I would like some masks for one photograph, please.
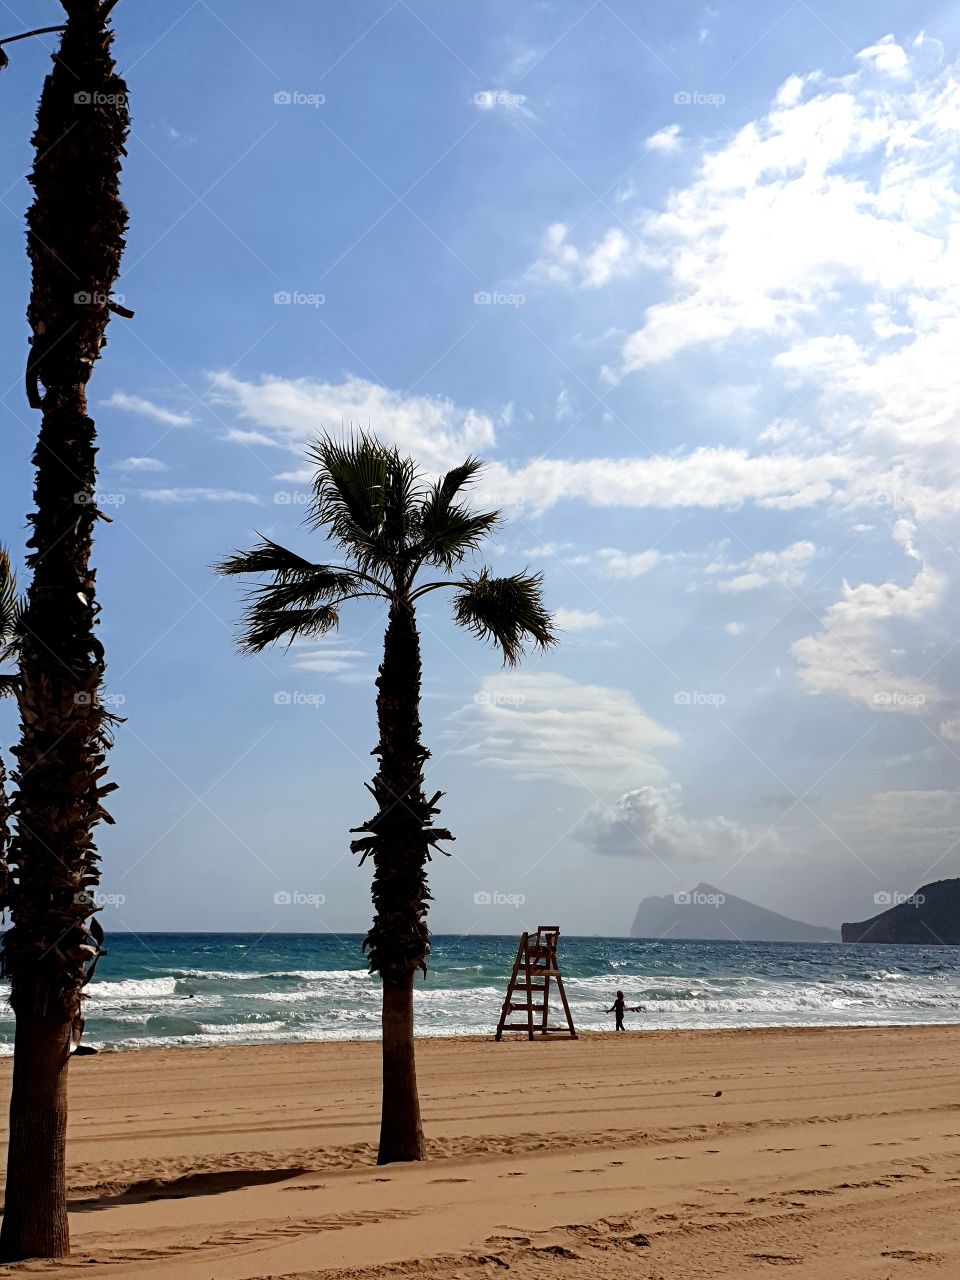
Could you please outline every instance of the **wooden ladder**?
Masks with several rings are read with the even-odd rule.
[[[525,1032],[529,1040],[533,1040],[536,1033],[545,1036],[557,1035],[576,1039],[577,1037],[564,988],[557,954],[559,927],[540,925],[534,935],[526,932],[522,934],[497,1029],[495,1039],[500,1041],[504,1032]],[[565,1017],[566,1026],[551,1026],[549,1022],[549,1009],[551,982],[555,982]],[[519,1022],[510,1023],[507,1018],[516,1013],[526,1018]],[[542,996],[542,1003],[535,1003],[536,996]]]

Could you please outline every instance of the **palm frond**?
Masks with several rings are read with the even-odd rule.
[[[462,488],[472,483],[482,471],[485,464],[479,459],[471,455],[460,465],[451,469],[433,488],[439,495],[445,503],[449,504]]]
[[[382,535],[390,562],[399,568],[410,560],[411,540],[416,537],[419,513],[423,497],[423,484],[421,475],[416,465],[410,457],[403,457],[395,447],[390,453],[387,466],[383,516]]]
[[[363,571],[388,568],[396,574],[408,558],[408,545],[412,515],[422,498],[423,491],[420,473],[411,458],[401,456],[396,448],[388,448],[370,434],[362,433],[342,442],[325,435],[308,450],[308,456],[317,466],[310,517],[313,527],[326,530],[350,555]]]
[[[9,554],[5,548],[0,545],[0,646],[9,644],[16,635],[19,611],[16,575],[11,565]]]
[[[417,550],[418,559],[450,570],[469,553],[477,549],[500,520],[500,512],[475,513],[463,504],[454,501],[458,493],[476,478],[484,466],[479,460],[470,456],[465,462],[452,470],[430,487],[422,505],[419,515],[419,540]]]
[[[321,570],[299,579],[263,584],[249,591],[239,630],[239,648],[246,652],[257,652],[280,638],[286,638],[289,644],[300,635],[321,635],[339,624],[338,606],[345,601],[382,593],[367,588],[363,580],[348,572]]]
[[[322,604],[313,609],[251,609],[245,615],[239,643],[240,652],[258,653],[281,640],[286,640],[288,644],[301,637],[320,637],[339,627],[339,614],[337,606],[330,604]]]
[[[223,575],[270,573],[276,574],[279,581],[315,572],[320,567],[264,537],[249,552],[237,552],[215,565],[215,571]]]
[[[557,642],[551,616],[544,606],[542,596],[542,575],[525,573],[499,578],[491,577],[488,570],[483,569],[477,575],[463,579],[453,601],[455,622],[481,639],[489,640],[501,651],[506,665],[515,666],[523,656],[526,644],[531,643],[536,650],[544,651]]]
[[[388,452],[374,438],[362,434],[341,443],[326,435],[308,449],[307,455],[318,467],[313,483],[314,497],[310,514],[311,522],[316,529],[328,529],[331,536],[350,551],[371,552],[383,523],[384,496],[387,482]]]
[[[246,605],[239,629],[238,645],[243,652],[258,652],[284,637],[289,644],[300,635],[322,635],[339,624],[337,607],[342,601],[368,595],[388,595],[388,589],[379,582],[351,569],[312,563],[271,540],[264,538],[251,551],[236,553],[215,566],[217,571],[225,575],[268,574],[273,580],[252,587],[246,597]]]
[[[325,566],[317,566],[314,571],[294,577],[281,578],[253,587],[246,597],[252,607],[266,607],[272,610],[292,608],[309,608],[324,603],[335,603],[337,599],[367,591],[366,580],[349,571]]]
[[[19,666],[22,633],[26,604],[26,600],[18,595],[16,575],[12,568],[8,552],[0,545],[0,669]],[[19,678],[16,669],[12,672],[0,670],[0,698],[12,696],[18,691]]]

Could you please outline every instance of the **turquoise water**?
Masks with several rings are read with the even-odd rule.
[[[620,987],[631,1004],[644,1003],[646,1012],[627,1016],[627,1027],[668,1028],[861,1025],[960,1022],[960,948],[656,941],[634,939],[561,937],[560,956],[572,1012],[579,1029],[612,1028],[612,1017],[603,1013]],[[89,991],[86,1040],[110,1049],[369,1038],[379,1033],[379,986],[366,972],[359,935],[148,934],[112,936]],[[437,937],[427,979],[417,984],[417,1022],[420,1035],[487,1034],[495,1028],[517,945],[517,937]],[[0,1013],[0,1052],[11,1050],[13,1021],[5,1005]]]

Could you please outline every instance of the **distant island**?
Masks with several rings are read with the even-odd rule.
[[[843,943],[883,943],[925,945],[960,945],[960,878],[951,878],[927,884],[908,897],[886,894],[877,897],[890,899],[894,904],[880,913],[862,922],[843,923],[841,927]]]
[[[692,940],[705,940],[836,943],[840,941],[840,931],[794,920],[702,882],[689,892],[647,897],[640,903],[631,930],[632,937]]]

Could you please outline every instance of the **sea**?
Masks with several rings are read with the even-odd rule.
[[[747,1027],[866,1026],[960,1022],[960,948],[655,940],[561,936],[559,956],[570,1006],[578,1030],[612,1029],[613,1017],[605,1012],[621,988],[629,1005],[643,1005],[643,1012],[627,1014],[627,1029],[649,1030]],[[155,933],[107,937],[107,951],[87,989],[85,1041],[104,1050],[367,1039],[379,1035],[380,989],[364,962],[361,935]],[[516,936],[434,936],[427,978],[416,981],[416,1024],[421,1036],[489,1035],[495,1030],[517,947]],[[5,1000],[0,1006],[0,1053],[12,1052],[13,1018]]]

